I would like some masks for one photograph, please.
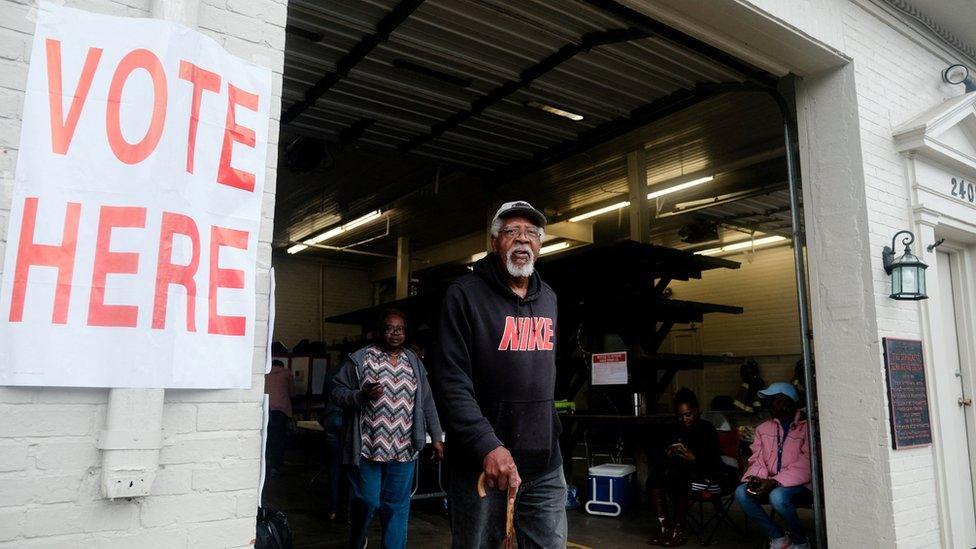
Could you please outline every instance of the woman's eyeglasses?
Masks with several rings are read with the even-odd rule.
[[[401,325],[384,325],[384,333],[391,335],[398,335],[404,333],[405,327]]]

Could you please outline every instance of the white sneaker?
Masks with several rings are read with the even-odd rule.
[[[782,537],[773,539],[770,539],[769,548],[772,549],[789,549],[792,545],[791,540],[787,535]]]

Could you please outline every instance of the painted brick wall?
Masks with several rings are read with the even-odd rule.
[[[268,167],[259,242],[257,277],[257,329],[251,389],[211,391],[167,390],[163,419],[164,439],[158,476],[149,497],[110,502],[99,496],[101,456],[95,445],[95,435],[104,427],[108,389],[0,388],[0,507],[0,546],[23,548],[48,547],[149,548],[248,547],[253,539],[261,447],[264,352],[267,331],[268,273],[270,267],[277,156],[277,145],[286,15],[286,0],[202,0],[198,21],[201,31],[217,39],[229,52],[274,71]],[[0,0],[0,271],[3,259],[28,60],[37,4],[28,0]],[[148,16],[150,0],[67,0],[64,5],[114,16]]]
[[[776,0],[747,0],[758,8],[834,48],[852,59],[858,110],[873,278],[874,305],[877,317],[878,337],[921,338],[920,309],[918,303],[894,301],[888,298],[890,280],[882,268],[880,251],[897,231],[911,227],[910,199],[904,160],[894,148],[891,129],[928,108],[962,92],[959,88],[941,83],[940,73],[949,64],[960,60],[958,55],[943,48],[870,0],[830,0],[818,2],[780,2]],[[876,418],[876,428],[883,433],[888,471],[891,487],[896,547],[941,547],[933,452],[932,448],[891,451],[886,406],[874,406],[864,410]],[[871,401],[885,402],[884,386],[872,387]],[[883,369],[880,353],[876,364],[856,366]],[[851,384],[856,387],[858,380],[852,368]],[[864,495],[852,493],[848,497],[863,500]],[[935,259],[933,254],[922,259],[931,264]]]
[[[754,355],[761,366],[762,375],[767,382],[792,380],[795,361],[801,357],[799,323],[797,311],[796,290],[792,248],[786,245],[750,253],[723,257],[742,263],[737,270],[718,269],[704,272],[701,280],[677,281],[671,284],[676,299],[740,306],[745,309],[742,315],[708,314],[700,326],[700,351],[705,354],[718,355],[727,353],[744,359]],[[705,406],[715,395],[729,395],[735,397],[741,382],[738,364],[711,364],[701,372],[695,372],[702,386],[700,400]]]
[[[330,343],[334,340],[359,336],[360,328],[353,326],[321,322],[324,318],[370,306],[372,302],[372,284],[369,279],[370,271],[360,266],[290,256],[276,255],[274,259],[276,282],[276,311],[274,339],[291,348],[302,339],[323,340]]]

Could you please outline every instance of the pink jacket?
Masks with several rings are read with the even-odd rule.
[[[781,424],[773,418],[759,425],[756,429],[756,436],[751,446],[752,454],[749,459],[749,465],[741,480],[746,481],[750,476],[775,479],[783,488],[803,485],[812,489],[807,429],[807,421],[798,410],[784,441],[780,469],[777,474],[778,440],[782,440],[783,434]]]

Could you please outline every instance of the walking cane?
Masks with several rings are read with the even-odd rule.
[[[514,545],[514,515],[516,491],[509,487],[506,509],[506,525],[505,536],[503,545],[503,549],[513,549]],[[480,498],[485,498],[487,494],[485,487],[486,478],[484,472],[482,472],[477,483],[477,490]]]

